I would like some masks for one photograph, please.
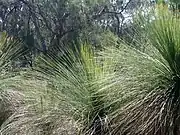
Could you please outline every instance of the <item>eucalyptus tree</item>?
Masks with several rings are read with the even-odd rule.
[[[134,13],[138,8],[144,6],[147,2],[146,0],[136,1],[129,0],[128,2],[122,0],[118,1],[114,0],[98,0],[89,1],[91,0],[71,0],[73,1],[67,0],[54,0],[50,1],[36,0],[6,0],[8,1],[1,0],[0,7],[1,5],[0,19],[1,31],[4,30],[8,31],[8,33],[13,35],[23,37],[30,47],[36,44],[35,48],[44,51],[48,48],[44,44],[48,45],[52,44],[53,39],[59,39],[70,36],[68,40],[76,38],[81,29],[82,30],[86,31],[86,29],[95,27],[100,26],[104,29],[109,29],[113,32],[118,35],[122,34],[124,28]]]
[[[67,1],[57,1],[55,0],[51,1],[27,0],[29,1],[21,0],[14,0],[12,1],[2,1],[1,4],[1,30],[6,30],[10,34],[14,36],[19,36],[28,40],[27,37],[28,37],[32,40],[27,42],[30,46],[30,42],[33,43],[32,39],[33,40],[39,45],[39,48],[42,44],[42,49],[45,49],[43,45],[46,41],[47,43],[51,42],[51,38],[61,38],[67,34],[68,33],[74,31],[78,28],[79,28],[78,23],[80,18],[76,17],[78,16],[78,10],[72,5]],[[70,14],[70,10],[72,11]]]
[[[59,45],[62,39],[67,42],[67,41],[71,41],[75,40],[78,36],[81,29],[86,27],[82,24],[84,23],[83,18],[81,15],[79,7],[74,4],[70,1],[64,0],[63,1],[57,0],[48,1],[38,0],[10,0],[6,1],[2,0],[0,3],[0,31],[7,31],[8,34],[21,39],[25,43],[25,47],[29,50],[28,56],[24,56],[24,60],[30,61],[30,65],[32,66],[32,62],[34,57],[40,52],[46,53],[46,51],[56,45]]]

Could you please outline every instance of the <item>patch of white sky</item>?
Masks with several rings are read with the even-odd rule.
[[[123,17],[121,18],[125,20],[121,21],[124,23],[132,22],[133,18],[132,20],[132,14],[133,14],[131,10],[131,14],[128,10],[124,10],[122,13]],[[123,2],[123,6],[127,6],[126,5],[130,0],[115,0],[110,0],[110,3],[115,4],[118,2]],[[141,11],[143,12],[141,13],[145,15],[148,14],[148,10],[146,6],[143,10],[143,7]],[[107,23],[108,23],[108,20],[104,20],[104,22],[105,24],[104,24],[102,25],[106,25],[106,22]],[[155,0],[149,0],[149,2],[155,2]],[[121,10],[120,8],[119,11],[116,12],[121,12]],[[111,25],[110,26],[113,24],[108,24],[107,25]],[[132,2],[135,0],[131,0],[132,1]],[[141,0],[143,1],[145,0]],[[167,1],[169,0],[165,0]]]

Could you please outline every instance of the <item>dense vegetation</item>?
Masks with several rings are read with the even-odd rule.
[[[180,130],[180,36],[179,1],[172,0],[168,1],[158,0],[160,1],[137,0],[121,1],[91,0],[0,0],[0,79],[0,134],[5,135],[117,135],[179,135]]]

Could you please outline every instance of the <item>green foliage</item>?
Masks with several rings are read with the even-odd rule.
[[[165,14],[165,15],[158,16],[157,18],[149,29],[150,33],[151,31],[152,33],[150,36],[151,43],[153,44],[168,64],[168,69],[169,67],[170,74],[174,74],[178,76],[179,76],[179,64],[180,66],[179,60],[180,56],[179,47],[179,34],[180,36],[179,29],[180,29],[179,24],[179,19],[174,18],[173,15],[169,14]]]
[[[142,134],[153,135],[151,134],[158,135],[168,135],[170,134],[175,135],[179,133],[179,118],[176,116],[179,116],[179,97],[180,99],[179,93],[180,89],[179,74],[179,34],[180,36],[179,29],[179,19],[173,16],[169,11],[165,10],[160,10],[154,20],[148,25],[146,25],[147,29],[149,42],[152,47],[150,48],[152,53],[152,48],[155,55],[151,55],[152,60],[156,62],[152,65],[158,68],[156,73],[153,71],[155,74],[159,74],[155,80],[157,82],[162,82],[157,85],[144,95],[142,99],[132,105],[132,104],[123,109],[123,110],[115,120],[117,122],[118,120],[118,126],[117,130],[115,130],[113,134]],[[141,65],[137,68],[140,69]],[[147,82],[147,79],[143,80]],[[143,74],[143,72],[140,73]]]
[[[2,34],[1,32],[0,48],[0,69],[2,72],[2,68],[3,69],[11,62],[18,59],[21,56],[25,53],[23,45],[23,43],[22,43],[18,40],[12,37],[9,37],[4,31]]]
[[[1,72],[0,79],[1,79],[0,82],[0,116],[1,114],[0,121],[0,125],[14,112],[17,107],[16,108],[16,104],[18,106],[22,100],[21,98],[22,96],[18,91],[8,90],[7,86],[13,76],[12,74],[10,75],[7,73],[8,69],[9,71],[8,66],[11,67],[11,62],[15,61],[16,60],[21,56],[23,55],[24,51],[23,52],[23,47],[21,42],[17,40],[12,37],[9,37],[5,32],[1,32],[3,33],[0,33],[0,74]],[[16,97],[13,97],[13,93],[16,96]],[[18,99],[20,101],[17,101]],[[16,99],[17,97],[17,100]]]
[[[180,3],[179,0],[170,0],[170,2],[172,2],[176,4],[179,4]]]
[[[163,64],[156,58],[154,58],[147,54],[141,52],[124,44],[117,44],[117,42],[114,42],[115,46],[119,46],[119,48],[111,47],[106,47],[103,51],[99,52],[95,52],[91,49],[89,45],[85,44],[81,44],[80,49],[76,48],[73,51],[70,47],[65,49],[64,55],[58,56],[53,54],[48,54],[48,56],[43,56],[37,61],[38,70],[51,78],[48,80],[52,80],[53,89],[56,89],[58,98],[60,101],[60,107],[63,112],[69,116],[73,116],[74,119],[80,123],[85,131],[82,133],[86,132],[90,134],[108,134],[112,132],[111,127],[109,122],[110,120],[112,125],[113,123],[112,130],[115,123],[114,119],[116,119],[119,113],[122,113],[122,110],[127,106],[131,106],[136,105],[137,102],[143,100],[144,97],[152,92],[159,92],[161,89],[157,89],[160,85],[163,90],[168,87],[169,83],[166,79],[162,78],[168,74],[160,72],[164,70]],[[118,128],[119,132],[122,130]],[[121,119],[123,123],[125,121]],[[119,127],[118,125],[115,126]]]
[[[57,99],[55,97],[55,93],[49,93],[50,88],[47,86],[47,82],[44,77],[40,75],[29,70],[22,71],[18,68],[18,72],[13,72],[8,68],[12,66],[10,63],[20,59],[18,58],[25,54],[24,49],[23,43],[18,40],[12,37],[9,37],[5,32],[1,34],[0,51],[1,49],[0,59],[1,63],[0,68],[0,74],[1,72],[0,79],[0,134],[4,135],[19,134],[33,135],[42,134],[48,134],[46,135],[52,134],[56,135],[60,132],[64,131],[68,135],[68,127],[64,126],[58,126],[61,125],[66,125],[72,127],[71,133],[76,132],[76,128],[74,122],[70,122],[71,119],[59,114],[54,108],[59,104],[55,104]],[[59,128],[50,127],[51,123],[53,127],[55,126]],[[22,128],[16,128],[20,126]]]
[[[106,93],[110,92],[109,86],[113,80],[114,76],[112,71],[108,64],[111,59],[109,58],[107,59],[103,57],[94,57],[96,56],[91,48],[89,44],[81,44],[80,49],[76,48],[74,52],[71,48],[67,48],[64,53],[64,55],[58,57],[51,54],[47,56],[44,56],[38,60],[38,70],[50,76],[52,80],[53,77],[53,84],[57,91],[62,108],[66,107],[67,114],[74,117],[75,120],[80,122],[83,125],[85,125],[84,128],[85,129],[93,134],[104,133],[103,129],[100,128],[104,124],[103,122],[107,115],[110,110],[109,102],[106,100],[108,99]]]
[[[96,38],[95,45],[99,44],[106,47],[97,50],[91,44],[74,41],[76,44],[63,46],[59,42],[53,42],[56,47],[41,55],[36,60],[35,71],[19,72],[17,77],[6,77],[3,71],[1,75],[0,88],[4,90],[0,94],[3,102],[0,107],[5,108],[10,105],[10,113],[2,119],[0,116],[1,128],[0,133],[4,135],[13,134],[20,134],[33,135],[40,134],[51,135],[66,134],[64,135],[80,133],[78,134],[104,135],[108,134],[119,135],[129,135],[133,134],[138,135],[142,134],[151,135],[174,135],[179,134],[180,118],[179,120],[180,100],[180,27],[180,20],[172,13],[163,7],[163,10],[156,10],[150,14],[134,18],[137,31],[133,31],[134,33],[139,32],[140,34],[133,37],[136,41],[135,45],[143,46],[145,49],[132,45],[133,41],[127,44],[109,31],[99,34],[97,30],[92,34],[88,31],[83,31],[91,36],[86,39],[91,41]],[[1,54],[0,55],[0,66],[1,72],[12,61],[22,55],[22,43],[3,33],[0,45]],[[61,9],[64,12],[57,12],[60,10],[58,4],[65,4],[69,9],[69,6],[75,7],[80,5],[68,5],[65,1],[59,2],[55,1],[55,8],[44,1],[45,5],[52,9],[51,13],[46,15],[51,19],[51,15],[56,17],[67,11],[67,8]],[[17,97],[17,101],[14,99],[10,100],[13,94]],[[42,6],[38,7],[44,12],[47,10]],[[56,35],[52,38],[58,40],[61,38]],[[67,17],[68,24],[74,23]],[[71,133],[67,132],[69,127],[72,127]],[[6,90],[6,88],[12,88],[16,90]],[[79,12],[75,8],[73,11]],[[0,111],[0,115],[5,113]],[[97,36],[93,34],[97,32]]]

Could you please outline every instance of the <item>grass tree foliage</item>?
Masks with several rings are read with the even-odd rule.
[[[13,111],[14,107],[13,105],[17,104],[16,103],[12,104],[14,103],[9,102],[9,94],[3,90],[3,86],[7,84],[9,80],[8,79],[12,76],[8,74],[7,75],[7,71],[11,64],[11,62],[15,60],[22,55],[24,51],[23,50],[22,44],[21,42],[17,40],[12,37],[9,37],[5,32],[1,32],[3,33],[0,33],[1,40],[0,41],[0,71],[1,75],[0,76],[1,80],[0,93],[0,104],[1,109],[0,114],[0,124],[2,124],[6,118],[10,115],[11,111]],[[19,94],[14,91],[14,94],[17,94],[17,99],[19,95]],[[6,108],[4,105],[5,105],[7,104],[10,106]]]
[[[32,82],[28,85],[18,85],[19,80],[14,86],[21,88],[25,89],[24,95],[32,97],[39,102],[34,105],[34,101],[25,99],[28,109],[19,108],[11,117],[2,124],[0,133],[4,135],[15,134],[37,135],[38,134],[52,135],[67,134],[108,135],[162,135],[178,135],[180,131],[179,127],[180,125],[179,113],[180,109],[180,73],[179,69],[180,51],[179,47],[180,41],[179,37],[180,33],[179,19],[168,11],[163,10],[164,13],[157,11],[152,21],[143,26],[147,33],[147,37],[145,49],[143,52],[132,47],[123,42],[114,42],[115,47],[105,47],[100,51],[96,51],[92,46],[87,43],[80,43],[72,47],[67,46],[62,49],[57,47],[59,54],[50,51],[38,57],[36,61],[36,71],[28,73],[28,77],[38,80],[38,84],[28,80],[24,83]],[[8,55],[1,55],[3,64],[4,58],[12,59],[13,53],[2,53]],[[68,132],[64,132],[67,128],[62,130],[58,127],[66,128],[61,124],[70,126],[73,131]],[[71,124],[65,121],[71,120]]]
[[[179,89],[180,91],[179,83],[180,85],[179,78],[179,34],[180,36],[179,29],[179,19],[177,18],[167,11],[165,13],[159,12],[154,21],[147,27],[149,37],[149,41],[152,46],[150,53],[154,49],[156,53],[152,58],[159,62],[153,65],[155,66],[159,65],[159,72],[160,76],[156,79],[156,83],[157,82],[163,81],[163,83],[158,85],[155,89],[151,89],[150,93],[148,92],[145,97],[141,100],[136,103],[138,104],[128,106],[127,108],[122,111],[115,121],[119,121],[118,127],[113,134],[137,134],[137,135],[141,134],[152,135],[152,134],[159,135],[175,135],[179,134]],[[156,57],[159,55],[161,57]]]
[[[127,46],[122,43],[119,45],[119,49],[105,49],[105,51],[96,54],[86,45],[81,46],[80,50],[77,49],[76,53],[68,49],[65,53],[65,55],[58,58],[52,54],[40,58],[39,70],[44,73],[53,78],[54,85],[57,90],[62,103],[61,107],[65,105],[67,113],[72,115],[74,119],[81,123],[86,134],[120,134],[124,135],[128,134],[167,135],[171,134],[175,135],[179,133],[179,91],[180,87],[179,76],[179,24],[179,19],[175,17],[170,13],[164,13],[166,14],[159,13],[151,23],[147,25],[149,45],[146,51],[142,52]],[[113,59],[113,63],[109,61]]]
[[[57,91],[60,102],[60,109],[66,114],[73,117],[82,127],[82,134],[121,134],[121,128],[116,120],[119,119],[119,112],[124,112],[125,107],[135,105],[139,100],[143,100],[147,94],[156,91],[158,86],[165,88],[169,81],[162,80],[163,76],[161,72],[164,68],[159,60],[153,58],[147,54],[141,52],[122,43],[120,43],[118,48],[105,48],[103,51],[99,52],[94,51],[88,44],[81,44],[80,47],[73,50],[69,48],[65,49],[64,56],[58,56],[51,53],[46,56],[40,57],[37,64],[38,66],[38,70],[51,78],[53,84],[53,88]],[[116,127],[120,132],[115,132]],[[164,76],[167,76],[166,72]]]
[[[4,31],[1,35],[0,48],[0,74],[1,72],[0,79],[1,79],[0,84],[0,134],[5,135],[21,134],[22,135],[53,134],[58,134],[58,132],[68,135],[68,130],[72,134],[74,134],[76,130],[71,119],[63,116],[58,113],[53,106],[56,106],[55,96],[47,92],[50,90],[47,86],[47,81],[43,78],[30,70],[26,69],[24,72],[20,70],[15,72],[10,68],[13,68],[12,62],[16,62],[25,54],[24,47],[23,43],[17,39],[13,37],[8,36]],[[68,129],[69,125],[71,128],[71,130]],[[53,124],[53,127],[50,126]]]
[[[51,53],[47,56],[41,57],[38,62],[38,70],[44,73],[52,78],[54,86],[58,93],[58,96],[60,100],[62,109],[66,108],[65,111],[68,115],[69,114],[74,117],[75,120],[79,122],[83,125],[83,132],[87,134],[89,133],[94,134],[105,134],[105,130],[103,126],[108,123],[107,118],[108,120],[108,115],[112,110],[110,106],[111,102],[109,102],[109,93],[115,93],[117,90],[110,89],[111,85],[115,79],[114,76],[113,69],[110,64],[114,60],[110,57],[108,58],[98,56],[88,44],[81,44],[79,48],[75,47],[75,51],[69,48],[65,49],[64,55],[57,57]]]

